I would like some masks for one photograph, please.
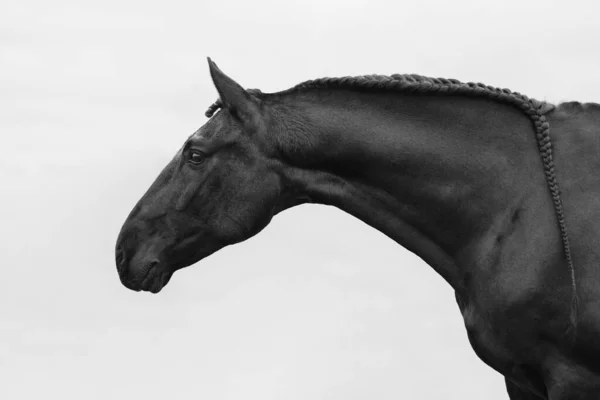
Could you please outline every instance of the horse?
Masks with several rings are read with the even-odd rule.
[[[380,231],[422,259],[452,286],[471,346],[482,361],[504,376],[507,392],[511,400],[540,399],[556,400],[595,399],[600,397],[600,313],[600,269],[595,267],[600,261],[600,174],[600,142],[600,105],[574,102],[554,104],[533,99],[519,93],[482,84],[410,74],[374,75],[314,79],[276,93],[244,88],[208,58],[210,76],[219,96],[206,113],[208,121],[188,138],[134,207],[121,228],[115,248],[117,270],[122,284],[130,290],[157,293],[168,283],[175,271],[196,263],[223,248],[257,235],[278,213],[301,204],[314,203],[335,206]]]

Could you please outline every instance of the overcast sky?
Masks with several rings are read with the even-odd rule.
[[[512,89],[542,100],[600,100],[597,8],[592,1],[377,1],[373,0],[247,1],[42,1],[4,0],[0,5],[0,241],[2,248],[2,288],[0,292],[0,399],[252,399],[321,400],[396,399],[507,399],[502,377],[481,362],[470,347],[451,288],[422,261],[367,225],[331,207],[305,206],[282,213],[257,237],[222,251],[199,264],[176,273],[168,286],[158,295],[130,292],[120,284],[114,264],[114,245],[118,231],[131,208],[189,135],[206,121],[203,112],[216,98],[206,63],[207,55],[244,86],[274,92],[315,77],[368,74],[413,73],[474,81]]]

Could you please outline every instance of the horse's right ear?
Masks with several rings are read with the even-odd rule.
[[[219,67],[208,57],[210,73],[214,84],[219,94],[223,107],[228,109],[231,113],[243,122],[249,122],[258,116],[259,105],[257,99],[252,96],[236,82],[231,78],[221,71]]]

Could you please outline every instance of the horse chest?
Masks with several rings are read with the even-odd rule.
[[[487,322],[487,318],[474,307],[466,306],[463,311],[463,316],[468,338],[472,347],[476,353],[482,360],[493,368],[499,371],[505,369],[505,366],[510,357],[511,352],[504,342],[505,334],[501,334],[496,330]]]
[[[497,322],[502,318],[495,318],[494,313],[503,313],[502,309],[492,312],[480,310],[471,305],[463,304],[461,308],[469,341],[474,351],[482,361],[500,373],[523,386],[528,387],[537,392],[541,389],[541,380],[531,364],[530,354],[520,345],[530,342],[528,338],[524,338],[523,333],[519,328],[518,324],[513,325],[507,325]]]

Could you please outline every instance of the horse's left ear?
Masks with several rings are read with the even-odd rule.
[[[210,73],[214,84],[218,92],[224,107],[228,109],[231,113],[243,122],[249,122],[258,116],[259,108],[259,104],[257,99],[251,95],[236,82],[220,70],[218,66],[208,57]]]

